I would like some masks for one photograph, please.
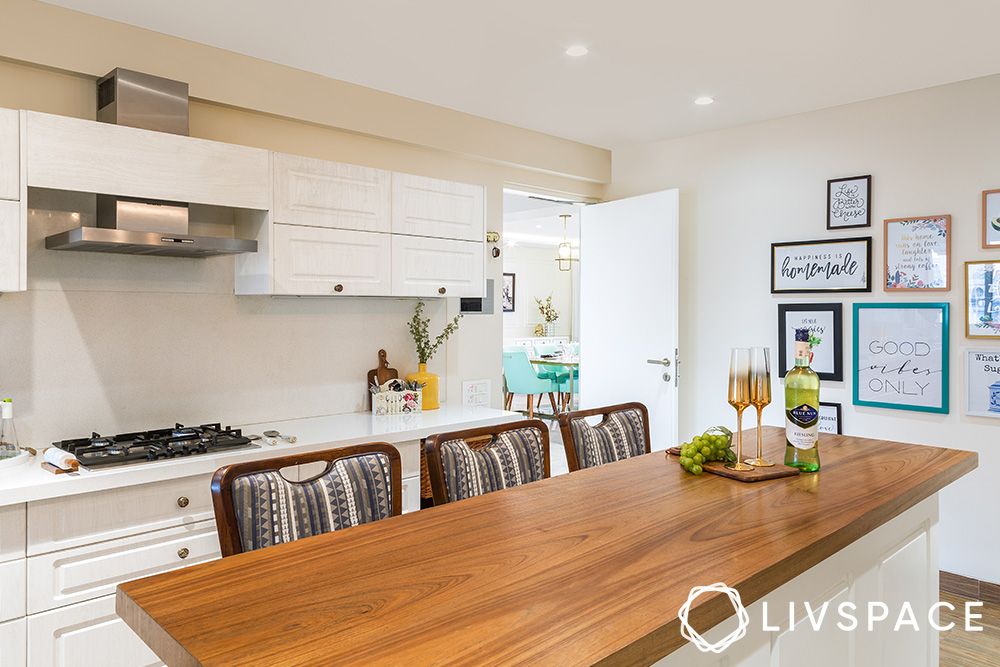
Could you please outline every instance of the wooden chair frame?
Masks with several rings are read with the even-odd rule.
[[[527,428],[536,428],[541,432],[544,466],[544,478],[550,478],[550,439],[547,425],[539,419],[530,419],[515,422],[430,435],[425,439],[424,446],[434,506],[448,503],[447,492],[440,449],[442,443],[454,440],[465,440],[469,447],[475,450],[481,449],[495,442],[501,433]]]
[[[596,426],[601,426],[607,422],[611,413],[632,409],[638,409],[641,415],[645,437],[645,453],[651,453],[651,439],[650,435],[648,411],[644,404],[637,402],[630,402],[610,406],[560,413],[559,418],[560,429],[570,473],[581,469],[573,436],[571,425],[573,420],[594,416],[602,416],[602,421]]]
[[[218,469],[213,477],[211,486],[214,510],[222,555],[226,557],[243,552],[233,498],[233,483],[236,478],[251,473],[278,471],[287,467],[322,461],[328,463],[324,470],[308,479],[297,482],[289,480],[290,484],[305,484],[329,473],[336,461],[360,455],[378,453],[384,454],[389,458],[391,478],[391,516],[400,516],[402,508],[402,475],[400,454],[393,445],[383,442],[371,443],[275,457],[232,464]]]

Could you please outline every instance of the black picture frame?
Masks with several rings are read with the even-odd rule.
[[[844,378],[843,349],[843,304],[839,303],[802,303],[778,304],[778,353],[777,366],[780,378],[784,378],[788,371],[787,362],[788,343],[787,339],[787,313],[816,312],[831,313],[833,321],[832,342],[834,370],[821,372],[815,368],[814,369],[822,380],[842,382]]]
[[[826,226],[827,230],[855,229],[860,228],[871,227],[871,201],[872,179],[871,175],[864,175],[827,180],[827,205]],[[832,198],[832,193],[836,183],[863,180],[866,182],[865,206],[866,210],[866,222],[852,225],[833,225],[831,220]]]
[[[516,304],[516,274],[512,273],[503,273],[503,278],[501,286],[501,296],[502,312],[515,312]],[[509,303],[509,308],[506,296],[508,281],[508,277],[510,287],[509,292],[510,296]]]
[[[871,236],[857,237],[781,242],[771,243],[771,275],[770,290],[771,294],[813,294],[836,293],[872,293],[872,278],[871,273],[873,240]],[[836,288],[823,288],[819,287],[796,289],[798,288],[778,288],[776,273],[776,253],[778,249],[799,246],[815,246],[859,243],[865,243],[864,258],[865,264],[864,269],[865,283],[863,287]]]
[[[820,401],[820,413],[821,415],[820,424],[822,420],[822,408],[834,408],[836,412],[836,434],[841,435],[843,434],[842,414],[842,404],[835,402],[826,402]],[[829,431],[821,431],[825,433]]]

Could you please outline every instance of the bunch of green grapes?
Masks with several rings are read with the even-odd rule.
[[[684,469],[695,475],[699,475],[703,473],[705,463],[715,461],[731,462],[736,460],[735,452],[731,450],[732,433],[723,427],[712,427],[701,435],[696,436],[688,443],[681,444],[679,462]]]

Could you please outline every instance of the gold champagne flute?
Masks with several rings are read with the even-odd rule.
[[[755,467],[772,467],[773,463],[763,458],[762,433],[762,411],[771,401],[771,384],[769,348],[763,347],[755,347],[750,349],[750,401],[757,411],[757,453],[756,458],[748,459],[744,462]]]
[[[755,468],[743,462],[742,447],[743,443],[742,432],[742,413],[751,404],[750,377],[750,350],[746,348],[732,348],[731,353],[728,399],[729,404],[737,410],[737,458],[735,462],[725,464],[726,468],[738,471],[749,471]]]

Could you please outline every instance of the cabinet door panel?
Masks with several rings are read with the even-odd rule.
[[[0,564],[0,621],[5,621],[25,615],[26,585],[26,563],[25,559],[21,559]]]
[[[115,612],[115,596],[111,595],[86,602],[27,617],[28,659],[31,667],[156,667],[164,664],[157,657]]]
[[[485,190],[483,186],[447,181],[405,174],[393,174],[392,233],[474,241],[483,241],[485,232]]]
[[[408,477],[402,479],[402,512],[407,513],[419,510],[421,501],[420,494],[420,475]]]
[[[26,621],[23,617],[16,620],[0,623],[0,665],[7,667],[25,667],[27,660],[27,652]]]
[[[215,559],[221,556],[214,520],[200,522],[28,558],[28,613],[35,613],[86,600],[113,594],[117,585],[126,581]]]
[[[23,210],[21,202],[0,199],[0,293],[22,291],[26,290],[26,274],[25,270],[26,250],[26,231],[25,220],[22,215]]]
[[[483,297],[485,289],[485,273],[484,244],[480,242],[457,241],[394,235],[392,239],[392,291],[394,296],[427,297]]]
[[[274,221],[280,223],[364,231],[388,232],[390,225],[390,198],[391,194],[390,171],[284,154],[274,154]]]
[[[56,498],[28,503],[28,555],[30,556],[209,519],[214,517],[211,496],[211,473],[159,482],[90,493],[86,495],[86,502],[76,502],[79,498]]]
[[[20,160],[19,115],[16,110],[0,109],[0,199],[13,200],[18,200],[20,196]]]
[[[276,224],[274,230],[275,253],[274,258],[274,294],[303,295],[385,296],[390,294],[390,236],[386,234]]]
[[[28,186],[40,187],[264,210],[271,206],[270,155],[266,150],[177,135],[28,111],[26,145]]]
[[[18,504],[0,507],[0,562],[17,559],[23,559],[25,555],[26,533],[26,506],[23,502]]]

